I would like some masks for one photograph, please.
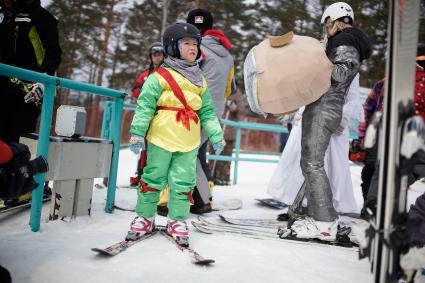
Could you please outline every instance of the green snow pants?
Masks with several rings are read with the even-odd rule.
[[[182,221],[188,218],[190,210],[189,194],[193,189],[196,184],[196,161],[198,149],[195,149],[189,152],[170,152],[153,144],[148,142],[147,151],[147,159],[146,166],[143,171],[142,180],[150,189],[144,192],[138,191],[138,198],[136,208],[136,213],[140,216],[150,218],[154,216],[156,212],[161,190],[168,184],[170,192],[170,197],[168,207],[168,217],[173,220],[177,220]]]

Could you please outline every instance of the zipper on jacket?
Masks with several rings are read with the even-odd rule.
[[[15,26],[15,40],[14,44],[15,42],[14,47],[15,54],[16,56],[17,48],[17,39],[19,30],[19,26],[17,26],[19,25]]]

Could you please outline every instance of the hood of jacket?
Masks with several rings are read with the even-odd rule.
[[[203,37],[202,40],[202,46],[209,49],[210,50],[216,54],[221,57],[225,57],[229,55],[229,51],[232,47],[232,46],[229,39],[225,36],[223,32],[219,30],[212,29],[205,32]]]

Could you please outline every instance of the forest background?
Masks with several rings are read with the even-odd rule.
[[[58,71],[58,76],[121,90],[129,94],[135,79],[139,73],[149,65],[148,46],[154,42],[161,41],[163,31],[169,25],[177,21],[185,21],[188,11],[196,7],[201,7],[210,10],[214,17],[214,28],[221,29],[231,41],[233,46],[231,51],[234,57],[236,66],[236,79],[239,90],[243,93],[243,62],[249,50],[269,35],[277,35],[292,31],[299,35],[311,36],[320,40],[323,36],[323,28],[320,24],[320,18],[326,7],[336,1],[322,0],[200,0],[195,1],[175,0],[43,0],[43,4],[59,21],[60,43],[63,51],[62,62]],[[364,30],[373,44],[373,55],[362,67],[360,74],[360,84],[364,87],[372,87],[374,83],[384,77],[388,11],[388,1],[376,0],[347,0],[354,10],[356,26]],[[67,104],[84,106],[88,113],[87,136],[99,136],[105,99],[91,94],[66,90],[59,90],[55,102],[56,106]],[[278,148],[278,136],[272,133],[243,131],[242,149],[274,151]],[[132,112],[126,110],[123,117],[122,138],[124,143],[128,137],[128,129],[131,122]],[[425,1],[421,1],[421,16],[419,42],[425,42]],[[241,119],[258,122],[277,123],[275,119],[265,119],[251,114]]]

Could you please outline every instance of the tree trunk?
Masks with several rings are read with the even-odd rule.
[[[114,80],[116,74],[117,60],[118,62],[117,54],[119,51],[119,43],[121,39],[121,34],[119,34],[118,38],[117,36],[116,44],[112,60],[111,73],[112,71],[111,78],[109,83],[109,87],[115,87]]]
[[[100,56],[98,66],[99,66],[97,80],[97,85],[101,85],[103,77],[105,65],[106,58],[108,51],[108,46],[113,19],[114,12],[113,10],[118,0],[111,0],[107,16],[107,21],[105,27],[104,39],[100,53]]]
[[[169,4],[169,0],[164,0],[163,3],[162,23],[161,30],[161,38],[164,33],[165,29],[167,25],[168,12]]]
[[[204,2],[206,1],[202,0],[196,0],[196,4],[195,5],[196,9],[205,8],[205,4]]]

